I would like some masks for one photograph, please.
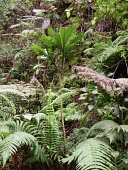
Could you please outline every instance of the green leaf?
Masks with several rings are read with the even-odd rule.
[[[44,56],[37,56],[38,61],[40,59],[46,59],[48,57],[46,56],[42,55]]]
[[[110,153],[112,154],[112,155],[115,159],[119,156],[119,152],[118,151],[114,151]]]
[[[84,38],[84,34],[82,33],[78,33],[74,38],[73,36],[70,42],[71,44],[75,44],[83,38]]]
[[[44,48],[47,48],[45,49],[50,48],[53,46],[54,46],[53,38],[49,36],[47,36],[44,34],[43,34],[40,39],[42,41]]]
[[[72,27],[68,28],[61,28],[59,33],[60,33],[61,40],[62,48],[65,49],[65,47],[68,43],[71,38],[73,38],[75,29],[73,28],[75,27]]]
[[[89,112],[90,111],[92,111],[94,107],[94,105],[88,105]]]
[[[38,53],[38,54],[42,54],[47,56],[47,54],[44,49],[42,49],[40,45],[34,44],[33,45],[31,48],[31,50],[32,50]]]
[[[48,29],[48,30],[50,34],[54,40],[57,46],[61,49],[62,48],[61,43],[61,39],[58,33],[57,33],[51,28]]]

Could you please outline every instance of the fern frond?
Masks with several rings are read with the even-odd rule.
[[[128,30],[126,30],[123,32],[120,31],[116,33],[118,36],[118,38],[112,42],[112,41],[110,38],[106,43],[104,42],[97,42],[95,43],[93,48],[86,49],[84,52],[88,55],[90,55],[94,57],[89,61],[88,65],[92,67],[92,68],[96,68],[98,70],[102,70],[103,72],[104,66],[105,66],[109,67],[113,62],[113,65],[117,65],[121,62],[123,58],[122,57],[122,52],[126,53],[127,54],[128,36]],[[125,58],[124,61],[125,63]],[[114,66],[113,68],[115,68]]]
[[[60,95],[54,100],[53,100],[52,104],[55,104],[60,105],[61,101],[65,102],[66,101],[71,98],[71,96],[75,95],[77,92],[77,90],[70,90],[66,91],[66,92],[62,94],[58,94]]]
[[[23,123],[25,122],[17,120],[16,122],[14,121],[8,121],[0,122],[0,132],[3,133],[5,128],[6,129],[9,131],[10,135],[11,134],[15,132],[20,132],[24,131],[33,135],[38,135],[39,133],[38,132],[38,128],[33,125],[31,125],[27,122]]]
[[[73,161],[74,160],[76,160],[77,166],[76,165],[77,170],[94,170],[98,169],[103,170],[116,170],[116,167],[114,167],[114,161],[112,156],[111,153],[113,151],[111,147],[104,142],[101,141],[96,139],[91,138],[84,141],[77,145],[75,150],[74,150],[72,155],[67,158],[62,159],[63,163],[67,162],[69,163]]]
[[[44,146],[49,150],[47,151],[51,154],[50,157],[53,154],[58,152],[59,150],[61,138],[60,137],[59,125],[54,112],[53,105],[51,102],[51,90],[49,90],[48,93],[49,94],[48,99],[46,114],[46,116],[44,120],[44,131],[43,138],[44,140],[43,139]]]
[[[128,125],[121,125],[116,128],[118,131],[119,133],[121,130],[125,133],[128,133]]]
[[[76,104],[77,103],[71,103],[67,105],[66,108],[63,108],[64,118],[66,121],[79,120],[82,118],[83,118],[82,112],[78,107]],[[54,113],[58,116],[56,117],[59,117],[60,119],[61,114],[61,110],[60,109]]]
[[[3,159],[3,164],[4,166],[7,160],[8,160],[11,155],[15,154],[19,147],[24,146],[22,145],[27,145],[31,147],[31,146],[35,145],[35,144],[37,141],[37,139],[32,135],[26,132],[14,132],[16,133],[11,134],[2,140],[0,144],[0,154],[2,155]]]
[[[123,47],[121,46],[116,45],[112,46],[105,48],[103,52],[98,56],[98,61],[102,63],[102,62],[106,61],[109,57],[116,54],[117,53],[121,52],[123,49]]]
[[[26,122],[26,123],[18,121],[14,122],[15,121],[6,121],[4,122],[0,122],[0,135],[3,138],[0,143],[0,155],[2,156],[3,160],[3,165],[5,165],[7,161],[10,157],[14,155],[21,146],[25,145],[29,146],[31,150],[32,150],[34,155],[36,155],[37,158],[41,156],[38,152],[38,148],[39,146],[38,142],[40,138],[40,132],[38,132],[39,130],[33,125],[31,125]],[[42,158],[43,160],[43,154],[45,153],[42,153]],[[45,157],[44,158],[45,160]]]
[[[99,129],[106,130],[107,129],[111,129],[116,127],[119,125],[117,123],[111,120],[104,120],[100,121],[92,126],[89,131],[89,135],[92,131]]]
[[[47,153],[45,151],[44,147],[42,145],[38,144],[37,143],[35,148],[34,146],[33,153],[35,157],[34,156],[34,161],[36,161],[36,160],[41,162],[45,162],[48,163],[48,158],[47,160],[48,156]]]
[[[121,45],[115,42],[115,43],[110,40],[105,44],[104,42],[103,42],[95,44],[95,47],[94,48],[90,48],[84,51],[85,53],[90,55],[90,54],[94,56],[93,60],[89,62],[95,61],[96,63],[100,62],[100,64],[105,62],[106,61],[111,57],[120,52],[124,49],[123,45]]]
[[[128,33],[127,35],[121,36],[118,37],[113,43],[113,45],[119,45],[117,46],[124,44],[128,44]]]
[[[117,123],[111,120],[104,120],[102,121],[101,121],[93,125],[89,130],[89,131],[87,135],[88,137],[92,135],[92,134],[96,136],[95,137],[100,138],[104,137],[103,136],[108,138],[110,141],[111,144],[118,136],[118,135],[117,131],[113,130],[119,126]]]
[[[74,90],[68,90],[70,89],[63,88],[63,89],[59,91],[56,98],[52,101],[51,100],[51,105],[60,106],[62,100],[64,104],[65,100],[66,101],[71,99],[71,96],[75,95],[77,92],[77,90],[72,89]],[[48,106],[47,104],[45,107],[43,107],[42,111],[46,110]],[[62,90],[63,92],[61,95]]]

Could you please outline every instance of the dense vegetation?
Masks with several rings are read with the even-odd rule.
[[[128,12],[127,8],[128,0],[37,0],[1,0],[0,3],[0,169],[3,170],[98,170],[128,170],[128,94],[127,90],[128,84]]]

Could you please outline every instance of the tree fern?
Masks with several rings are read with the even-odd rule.
[[[74,160],[76,160],[76,165],[77,163],[76,169],[79,170],[116,170],[116,167],[114,165],[114,161],[112,156],[111,153],[113,151],[111,147],[104,142],[101,141],[96,139],[91,138],[84,141],[82,142],[77,145],[73,152],[71,156],[68,157],[63,159],[62,161],[65,163],[66,162],[70,163],[71,162]]]

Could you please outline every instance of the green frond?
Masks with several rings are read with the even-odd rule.
[[[90,64],[94,61],[97,62],[103,63],[104,62],[110,57],[122,51],[123,50],[123,46],[118,43],[114,42],[116,43],[113,42],[113,44],[109,39],[108,42],[106,44],[102,42],[100,43],[101,44],[97,43],[94,48],[90,48],[86,50],[85,49],[85,53],[90,54],[92,54],[94,57]]]
[[[63,107],[64,118],[66,121],[79,120],[82,118],[83,118],[82,112],[76,104],[77,103],[72,103],[68,104],[64,109]],[[60,109],[54,113],[58,116],[56,117],[59,117],[60,119],[61,114],[61,110]]]
[[[128,125],[121,125],[119,126],[118,127],[118,131],[122,130],[124,133],[128,133]]]
[[[51,90],[49,90],[48,93],[49,94],[47,104],[46,116],[43,122],[44,127],[43,140],[44,145],[50,154],[53,154],[58,152],[59,150],[61,138],[60,137],[59,124],[57,120],[54,112],[53,105],[51,102]]]
[[[61,94],[59,94],[59,96],[54,100],[53,100],[52,104],[59,105],[60,105],[61,101],[65,102],[66,101],[70,99],[71,97],[72,96],[76,94],[77,92],[77,90],[68,90],[68,91]]]
[[[73,89],[74,90],[65,89],[67,88],[62,88],[58,93],[56,98],[53,100],[49,99],[51,100],[51,105],[56,106],[60,106],[62,100],[63,103],[66,102],[71,99],[71,96],[75,95],[77,92],[77,90]],[[47,110],[48,105],[47,105],[42,109],[43,112],[46,108]],[[52,95],[52,92],[51,93]]]
[[[48,163],[48,158],[47,160],[48,156],[47,153],[45,151],[44,147],[41,145],[37,143],[36,143],[35,147],[33,149],[34,161],[37,161],[44,162]]]
[[[128,32],[126,29],[123,34],[119,34],[119,36],[117,31],[118,38],[116,38],[112,43],[112,41],[110,38],[106,43],[104,42],[97,42],[95,43],[93,48],[86,49],[84,52],[88,55],[92,55],[93,57],[89,62],[89,67],[91,67],[101,71],[103,71],[105,65],[105,68],[108,67],[113,63],[113,66],[115,63],[115,65],[123,59],[122,56],[122,51],[124,54],[124,62],[127,52],[128,36]],[[114,69],[115,71],[115,66]]]
[[[27,122],[23,123],[25,122],[21,121],[17,120],[16,122],[14,121],[10,121],[0,122],[0,128],[2,133],[2,129],[7,128],[8,128],[10,133],[19,132],[25,131],[25,132],[33,134],[35,133],[36,135],[37,131],[37,128],[33,125],[31,125]]]
[[[115,55],[117,53],[122,51],[123,49],[123,47],[121,46],[115,45],[117,46],[112,46],[105,48],[103,52],[99,55],[98,56],[97,60],[102,63],[103,62],[104,62],[110,57],[113,55]]]
[[[21,121],[15,121],[17,122],[11,121],[7,121],[3,122],[0,122],[0,135],[2,138],[1,137],[0,148],[0,155],[2,156],[3,160],[3,165],[5,165],[7,160],[16,153],[19,148],[24,145],[28,145],[31,150],[33,154],[38,160],[39,157],[39,160],[45,160],[44,151],[43,146],[42,149],[41,149],[38,142],[40,140],[41,136],[40,132],[37,127],[36,127],[33,125],[31,125],[28,123],[27,122],[25,123]],[[39,147],[42,151],[42,153],[39,153]]]
[[[113,45],[117,45],[128,44],[128,33],[127,35],[121,36],[118,37],[113,43]]]
[[[115,122],[111,120],[103,120],[101,121],[100,121],[92,126],[89,131],[89,135],[92,131],[99,129],[103,130],[107,129],[111,129],[119,125]]]
[[[94,136],[98,138],[102,138],[103,136],[109,139],[111,144],[118,136],[118,135],[117,131],[113,130],[117,127],[118,127],[118,124],[115,122],[111,120],[104,120],[102,121],[101,121],[95,124],[90,128],[88,133],[87,135],[88,137],[93,135]]]
[[[116,167],[114,167],[114,161],[112,156],[111,153],[113,151],[111,147],[104,142],[101,141],[96,139],[91,138],[84,141],[77,145],[75,150],[74,150],[72,155],[68,157],[63,159],[63,163],[67,162],[69,163],[73,161],[74,160],[76,160],[76,165],[77,163],[76,169],[79,170],[99,170],[97,169],[104,170],[116,170]]]
[[[37,143],[37,139],[32,135],[26,132],[14,132],[14,133],[9,135],[1,141],[0,146],[0,153],[2,156],[3,160],[3,164],[4,166],[7,160],[8,160],[10,156],[14,155],[18,149],[20,147],[24,145],[29,145],[27,146],[31,147]]]

